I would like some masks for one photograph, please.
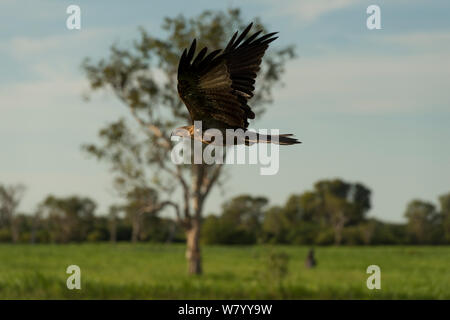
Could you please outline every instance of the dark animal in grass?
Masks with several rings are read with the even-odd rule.
[[[305,263],[305,266],[308,268],[313,268],[317,265],[317,261],[316,261],[314,253],[314,249],[310,249],[307,256]]]

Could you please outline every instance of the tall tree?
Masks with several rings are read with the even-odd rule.
[[[267,240],[282,243],[289,243],[304,244],[314,242],[316,235],[320,228],[319,204],[317,194],[312,191],[307,191],[301,194],[292,194],[288,199],[283,207],[276,206],[269,209],[265,212],[264,222],[263,227]]]
[[[319,205],[317,194],[311,191],[307,191],[303,193],[298,195],[294,194],[289,197],[284,207],[283,214],[287,223],[290,225],[295,225],[299,223],[309,222],[314,220],[318,218],[316,213],[318,209],[318,203]]]
[[[141,29],[139,39],[135,41],[133,47],[126,49],[115,46],[111,47],[110,56],[95,63],[88,59],[82,64],[93,90],[102,89],[111,89],[119,100],[125,105],[139,128],[135,130],[122,118],[100,130],[101,145],[86,145],[85,150],[99,158],[110,163],[116,174],[116,185],[122,188],[136,184],[153,187],[164,194],[165,204],[172,205],[175,209],[177,220],[185,229],[187,244],[186,254],[189,274],[200,274],[202,270],[200,246],[200,230],[204,204],[213,187],[220,181],[223,166],[219,164],[176,165],[171,162],[170,155],[173,145],[169,133],[179,124],[185,124],[189,119],[188,112],[177,95],[177,67],[182,50],[189,46],[193,38],[198,38],[198,48],[206,46],[211,50],[223,48],[236,30],[242,30],[249,22],[243,21],[239,9],[230,9],[226,11],[206,11],[191,19],[182,15],[172,18],[165,18],[162,28],[166,37],[158,38]],[[271,48],[263,60],[255,94],[251,101],[252,109],[260,115],[264,110],[264,105],[272,101],[272,87],[279,82],[286,61],[294,57],[293,47],[289,46],[278,49]],[[169,197],[177,189],[181,189],[182,199],[180,209]],[[254,19],[257,28],[265,30],[259,19]]]
[[[0,227],[3,225],[9,226],[11,233],[12,242],[15,243],[19,240],[19,233],[18,222],[15,215],[18,207],[23,196],[25,191],[25,186],[20,184],[14,185],[0,185]]]
[[[41,226],[42,222],[42,214],[41,209],[40,211],[38,207],[38,210],[35,211],[33,215],[32,221],[31,232],[30,242],[31,244],[35,244],[37,240],[37,235],[38,231]]]
[[[371,191],[366,187],[358,182],[354,184],[338,179],[332,180],[321,180],[315,184],[315,190],[318,201],[318,215],[322,221],[330,225],[334,229],[335,237],[335,244],[339,245],[341,243],[343,230],[346,225],[354,225],[363,221],[367,212],[371,208],[370,197]]]
[[[61,242],[65,243],[70,242],[77,242],[85,240],[87,236],[93,227],[95,218],[94,214],[97,206],[95,202],[89,198],[86,198],[75,196],[61,198],[50,195],[38,206],[39,216],[47,220],[47,226],[50,232],[50,237],[53,242]]]
[[[246,232],[256,241],[258,236],[260,233],[264,216],[265,208],[268,203],[268,199],[264,197],[255,197],[248,195],[240,195],[223,204],[222,219],[239,229],[240,229]]]
[[[142,232],[142,227],[143,217],[145,213],[149,213],[153,214],[159,209],[158,200],[158,195],[155,189],[149,188],[142,188],[136,187],[128,193],[127,196],[128,203],[124,207],[125,211],[129,218],[131,222],[132,228],[132,237],[131,241],[135,243],[140,240],[140,236]]]
[[[122,210],[122,207],[117,205],[111,205],[109,208],[108,218],[109,220],[109,224],[110,242],[112,243],[116,243],[117,239],[117,226],[118,222],[119,214]]]
[[[444,194],[439,197],[440,207],[440,212],[442,217],[443,229],[445,240],[448,243],[450,243],[450,192],[445,194]]]
[[[407,228],[409,233],[412,238],[411,240],[415,243],[424,244],[428,244],[432,242],[435,231],[435,227],[440,224],[440,217],[435,207],[432,203],[424,201],[418,200],[412,200],[408,205],[405,212],[405,216],[408,220]]]

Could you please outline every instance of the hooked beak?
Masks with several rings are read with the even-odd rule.
[[[189,138],[190,136],[190,134],[188,130],[183,127],[181,127],[173,130],[170,137],[172,137],[171,138],[175,136],[178,137],[184,137]]]

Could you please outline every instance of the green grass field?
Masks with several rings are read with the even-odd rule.
[[[233,247],[207,246],[203,248],[204,275],[197,277],[187,277],[183,245],[131,244],[106,244],[55,245],[0,245],[0,299],[7,299],[450,299],[450,247],[316,247],[316,255],[319,265],[310,271],[304,267],[304,261],[308,248],[292,246],[265,246]],[[289,256],[288,273],[280,282],[268,266],[268,256],[275,252],[284,252]],[[74,263],[81,268],[81,290],[68,290],[66,286],[66,267]],[[366,267],[372,264],[380,265],[381,271],[381,290],[369,290],[366,286]]]

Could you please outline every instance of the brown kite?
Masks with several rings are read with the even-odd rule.
[[[172,135],[194,138],[208,144],[213,142],[202,134],[198,135],[196,132],[216,129],[223,133],[224,138],[230,130],[236,130],[244,133],[241,139],[233,140],[233,144],[243,144],[250,145],[257,142],[266,143],[277,143],[283,145],[288,145],[300,143],[297,139],[291,138],[292,134],[272,135],[265,135],[248,131],[249,119],[255,119],[255,114],[247,103],[253,95],[255,80],[264,54],[270,43],[276,39],[275,32],[260,36],[261,30],[246,38],[253,24],[252,22],[240,35],[236,31],[224,50],[219,49],[207,54],[207,47],[203,48],[194,58],[196,47],[196,39],[194,39],[189,49],[184,50],[179,62],[178,73],[178,93],[188,110],[193,124],[175,129]],[[195,124],[201,122],[202,130]]]

